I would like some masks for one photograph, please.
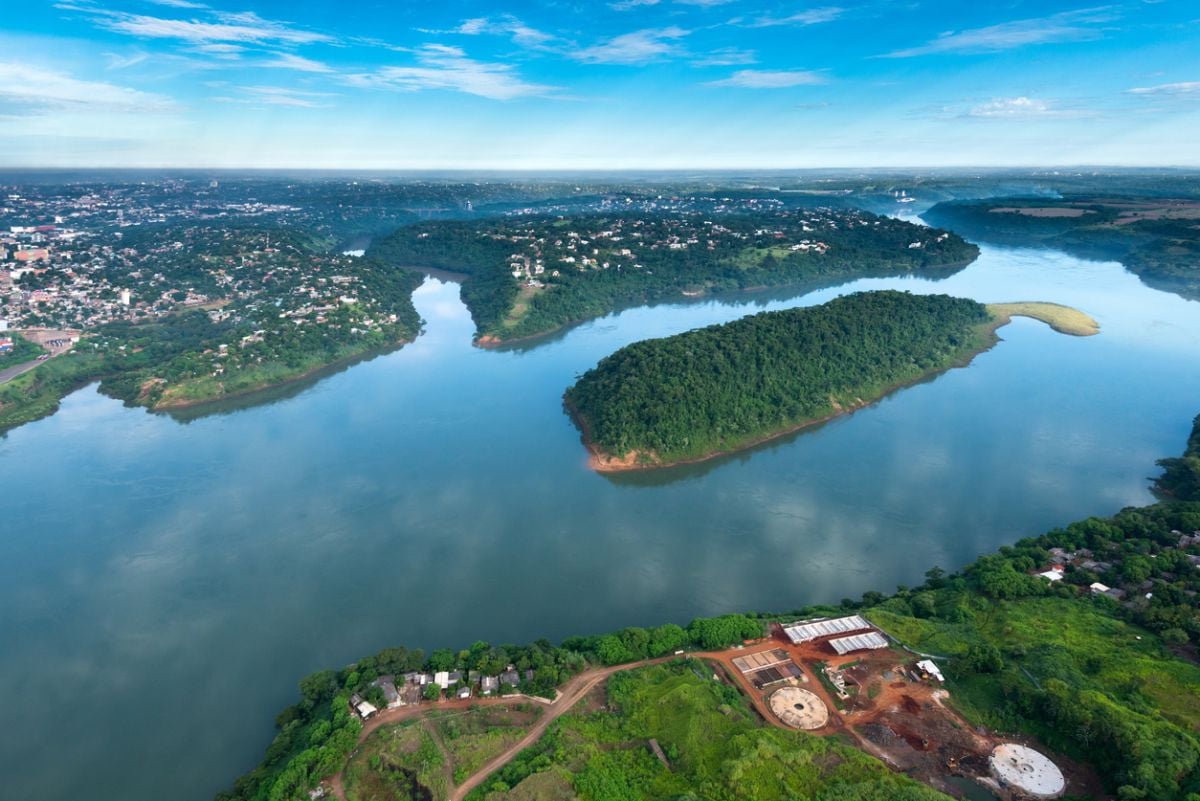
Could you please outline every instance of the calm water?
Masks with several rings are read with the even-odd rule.
[[[1155,458],[1179,452],[1200,402],[1200,305],[1148,289],[1116,264],[1086,262],[1051,252],[986,249],[980,261],[946,281],[871,280],[766,304],[770,308],[821,302],[845,290],[890,287],[965,295],[986,301],[1047,300],[1077,305],[1102,322],[1102,336],[1076,340],[1024,319],[1002,330],[1005,341],[973,363],[842,420],[734,457],[660,473],[604,477],[588,472],[578,435],[561,409],[560,395],[576,374],[625,343],[731,319],[765,306],[752,300],[632,310],[583,326],[540,346],[494,353],[470,347],[471,323],[453,284],[430,279],[416,297],[428,330],[416,343],[259,406],[185,421],[128,408],[87,388],[67,398],[59,414],[0,438],[0,710],[0,797],[47,800],[201,801],[255,763],[272,735],[272,716],[294,698],[298,678],[398,643],[426,647],[550,638],[743,609],[786,609],[916,582],[932,564],[954,568],[1001,544],[1086,516],[1146,502]]]

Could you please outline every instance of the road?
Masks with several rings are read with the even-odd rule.
[[[37,359],[0,370],[0,385],[4,384],[36,367],[40,363]]]
[[[522,751],[534,744],[544,733],[549,725],[572,708],[600,683],[615,673],[664,662],[674,658],[673,656],[614,666],[587,670],[570,679],[561,689],[557,698],[546,705],[547,711],[521,740],[485,764],[458,787],[451,786],[447,801],[462,801],[468,793],[510,762]],[[493,697],[450,701],[397,708],[379,713],[365,723],[359,737],[359,745],[373,732],[382,726],[421,716],[427,712],[511,703],[513,699]],[[329,779],[334,797],[345,801],[344,770]],[[529,699],[543,702],[543,699]]]

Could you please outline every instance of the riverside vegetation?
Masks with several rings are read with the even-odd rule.
[[[372,246],[369,256],[400,267],[441,269],[466,274],[461,293],[476,325],[476,338],[484,345],[539,335],[628,306],[725,291],[790,286],[825,280],[843,281],[871,275],[945,277],[974,260],[980,251],[957,235],[857,210],[810,209],[793,211],[765,208],[757,212],[584,214],[570,217],[520,217],[472,221],[440,221],[404,227]]]
[[[141,254],[152,267],[107,266],[90,275],[90,283],[103,283],[112,297],[122,288],[138,299],[121,312],[125,317],[89,327],[73,350],[0,387],[0,431],[53,413],[64,394],[99,379],[101,392],[131,404],[159,409],[202,403],[258,390],[297,379],[323,367],[406,342],[416,337],[421,322],[410,297],[422,277],[372,261],[330,254],[330,243],[293,229],[211,228],[201,226],[136,232],[125,238],[123,254]],[[24,276],[23,286],[40,291],[77,278],[85,271],[77,265]],[[70,325],[76,321],[45,310],[27,320],[30,325]],[[98,300],[106,308],[120,308],[115,300]],[[78,309],[64,308],[62,313],[78,314]]]
[[[1069,333],[1096,333],[1095,322],[1073,309],[1049,304],[1012,304],[991,308],[970,300],[941,295],[920,296],[894,291],[855,293],[818,306],[763,313],[669,337],[630,344],[602,360],[565,393],[565,399],[594,454],[593,465],[600,471],[663,466],[734,450],[873,402],[897,387],[959,364],[996,341],[992,330],[1015,314],[1038,317]]]
[[[768,621],[858,610],[908,646],[938,654],[947,676],[950,701],[970,722],[1036,737],[1048,747],[1094,767],[1110,793],[1123,801],[1196,801],[1200,796],[1200,667],[1196,663],[1200,629],[1200,535],[1200,489],[1200,416],[1184,456],[1161,461],[1165,471],[1156,484],[1159,503],[1077,523],[1007,546],[953,574],[933,567],[920,587],[900,587],[892,597],[873,591],[835,606],[813,606],[781,614],[735,614],[649,629],[632,627],[610,634],[570,638],[557,647],[544,641],[523,647],[476,644],[460,652],[389,649],[340,670],[319,672],[300,682],[300,701],[277,716],[279,732],[260,765],[218,796],[219,801],[302,799],[320,780],[344,769],[362,725],[350,713],[348,699],[353,692],[369,693],[375,676],[413,669],[496,670],[508,662],[535,672],[519,689],[544,696],[588,664],[612,665],[668,654],[683,648],[718,649],[761,635]],[[810,797],[832,801],[935,798],[940,796],[835,740],[766,728],[735,689],[714,683],[702,663],[686,658],[609,677],[607,707],[576,710],[554,722],[540,740],[474,790],[471,799],[554,798],[594,801],[687,798],[724,799]],[[419,778],[441,782],[432,752],[420,759],[423,736],[414,730],[411,764],[392,765],[370,746],[355,769],[360,783],[372,769],[395,773],[390,787],[409,788],[397,798],[435,798]],[[1052,583],[1034,575],[1057,554],[1070,556],[1063,581]],[[1087,591],[1096,579],[1129,590],[1125,601]],[[640,747],[649,738],[657,739],[672,764],[669,771]]]
[[[1022,247],[1043,246],[1058,249],[1083,258],[1118,260],[1150,286],[1200,300],[1200,227],[1200,201],[1194,197],[1179,199],[1150,196],[1120,197],[1072,194],[1059,198],[1029,197],[943,202],[932,207],[922,216],[932,224],[948,226],[977,240]]]

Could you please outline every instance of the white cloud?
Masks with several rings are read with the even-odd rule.
[[[754,64],[758,60],[755,52],[732,47],[720,48],[711,51],[704,56],[694,59],[691,63],[695,66],[701,67],[706,66],[732,66]]]
[[[787,26],[806,26],[830,22],[842,16],[844,9],[831,6],[810,9],[783,17],[761,17],[747,24],[747,27],[759,28],[764,27]]]
[[[221,42],[306,44],[334,41],[332,36],[294,27],[287,23],[265,19],[252,12],[212,12],[212,20],[188,19],[173,19],[101,9],[84,5],[60,4],[58,8],[90,14],[94,24],[107,30],[143,38],[175,39],[196,44]]]
[[[803,70],[784,70],[780,71],[762,70],[739,70],[726,79],[708,82],[707,86],[748,88],[755,89],[776,89],[824,83],[826,79],[818,72]]]
[[[498,35],[509,36],[517,44],[528,47],[542,45],[552,40],[553,36],[529,26],[511,14],[505,14],[494,18],[483,17],[465,20],[459,27],[448,32],[466,35]]]
[[[389,88],[407,91],[434,89],[456,91],[497,100],[507,100],[534,95],[548,95],[555,87],[528,82],[521,78],[510,65],[477,61],[468,57],[461,48],[430,44],[416,50],[418,66],[395,66],[383,67],[371,73],[361,73],[347,76],[347,82],[353,86]]]
[[[1093,40],[1103,35],[1098,25],[1116,19],[1116,15],[1106,7],[1061,13],[1042,18],[1019,20],[976,29],[946,32],[923,45],[891,52],[884,57],[903,58],[932,54],[957,53],[977,54],[997,52],[1030,45]]]
[[[1054,116],[1058,116],[1064,113],[1053,108],[1050,102],[1043,100],[1021,96],[1010,98],[997,98],[975,106],[965,112],[966,116],[981,118],[1020,118]]]
[[[144,52],[138,51],[127,55],[109,52],[103,54],[108,61],[107,68],[111,70],[120,70],[129,68],[146,61],[150,56]]]
[[[1173,95],[1200,94],[1200,81],[1193,81],[1191,82],[1182,82],[1163,84],[1154,86],[1133,88],[1126,91],[1130,94],[1147,95]]]
[[[191,2],[191,0],[148,0],[157,5],[183,9],[208,9],[210,7],[203,3]]]
[[[290,69],[303,72],[316,73],[329,73],[333,71],[327,64],[290,53],[276,53],[274,60],[266,62],[262,66]]]
[[[645,29],[617,36],[603,43],[575,51],[569,55],[577,60],[589,63],[620,64],[632,65],[643,64],[671,56],[679,55],[682,51],[676,41],[686,36],[689,32],[681,28],[673,26],[659,29]]]
[[[526,48],[539,48],[554,40],[554,36],[529,26],[511,14],[502,14],[495,17],[480,17],[464,19],[457,27],[446,29],[416,28],[421,33],[436,35],[458,35],[473,36],[488,35],[509,37],[514,43]],[[403,51],[405,48],[391,48]]]
[[[0,62],[0,103],[7,107],[20,106],[33,109],[62,108],[111,112],[139,112],[168,110],[174,107],[173,101],[161,95],[143,92],[109,83],[77,79],[61,72],[13,62]]]
[[[215,99],[231,102],[255,103],[291,107],[313,108],[324,105],[321,100],[331,95],[328,93],[305,91],[282,87],[264,86],[250,86],[239,88],[247,97],[241,98],[224,97]]]

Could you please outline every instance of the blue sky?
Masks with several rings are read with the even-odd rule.
[[[1138,0],[1107,5],[1040,2],[788,2],[781,0],[614,0],[610,2],[242,2],[238,0],[35,0],[8,8],[0,35],[0,164],[11,166],[149,166],[467,169],[759,168],[1079,164],[1200,165],[1200,5],[1193,0]]]

